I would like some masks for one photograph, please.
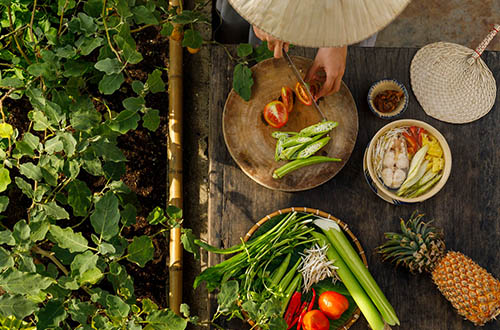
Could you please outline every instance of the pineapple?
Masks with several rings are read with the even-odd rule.
[[[384,233],[388,241],[377,249],[382,254],[384,260],[393,260],[397,265],[402,264],[408,268],[412,273],[425,271],[430,273],[434,282],[444,296],[448,299],[459,314],[477,325],[483,325],[500,314],[500,282],[484,269],[462,253],[450,251],[446,251],[442,233],[427,223],[423,222],[424,215],[414,212],[406,224],[401,218],[401,233]]]

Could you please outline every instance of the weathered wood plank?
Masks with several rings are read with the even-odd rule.
[[[219,47],[214,47],[212,51],[213,78],[211,83],[210,130],[209,144],[210,172],[209,227],[210,244],[228,246],[239,242],[239,238],[260,218],[278,209],[293,206],[306,206],[320,209],[333,214],[349,224],[352,231],[361,241],[365,251],[372,251],[383,242],[383,232],[397,230],[400,216],[407,218],[415,209],[427,213],[444,231],[448,249],[461,251],[486,268],[496,277],[500,277],[500,190],[500,159],[498,125],[500,121],[500,94],[493,110],[480,120],[467,125],[454,125],[440,122],[426,115],[422,110],[411,90],[409,72],[409,64],[417,49],[407,48],[350,48],[344,80],[351,91],[358,107],[359,121],[359,132],[355,148],[348,163],[336,177],[320,187],[305,192],[289,193],[272,191],[258,185],[245,175],[232,160],[224,144],[221,128],[223,104],[231,87],[232,65]],[[410,99],[408,110],[400,117],[423,120],[440,130],[449,143],[453,157],[453,168],[448,182],[441,192],[426,202],[411,206],[393,206],[380,199],[370,191],[362,173],[362,161],[364,150],[372,136],[389,121],[375,117],[369,110],[366,100],[366,95],[371,84],[375,81],[384,78],[396,78],[409,89]],[[401,329],[418,329],[427,330],[452,329],[457,330],[474,328],[470,322],[462,320],[435,287],[428,275],[415,276],[402,269],[394,269],[392,265],[381,262],[380,256],[368,252],[367,257],[372,273],[395,308],[402,323]],[[500,52],[486,52],[483,57],[494,73],[496,80],[500,82]],[[290,53],[310,57],[314,56],[314,51],[295,48]],[[366,329],[366,322],[360,319],[351,329]],[[498,329],[500,320],[486,325],[483,329]],[[211,255],[210,264],[217,263],[221,258]],[[240,322],[230,328],[245,328]]]

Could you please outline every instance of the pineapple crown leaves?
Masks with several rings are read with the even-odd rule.
[[[421,214],[415,211],[406,223],[404,219],[400,219],[401,233],[387,232],[385,236],[387,240],[384,244],[377,248],[377,252],[383,255],[383,260],[395,262],[396,266],[403,265],[413,273],[417,272],[421,273],[424,271],[431,272],[436,264],[443,256],[445,252],[445,246],[442,231],[430,225],[432,221],[424,222],[425,214]]]

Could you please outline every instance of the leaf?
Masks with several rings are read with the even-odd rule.
[[[273,52],[269,50],[268,46],[267,45],[267,41],[265,41],[258,46],[255,50],[256,60],[258,62],[260,62],[266,59],[271,58],[274,56]]]
[[[0,87],[11,88],[19,88],[24,86],[24,82],[18,78],[16,77],[6,77],[2,79],[0,79]]]
[[[147,217],[148,224],[155,225],[162,223],[168,219],[165,217],[164,210],[161,208],[157,206],[151,211]]]
[[[34,193],[31,185],[20,177],[16,177],[15,180],[15,182],[19,189],[21,189],[22,192],[30,198],[33,199],[34,197]],[[2,173],[1,170],[3,169],[0,169],[0,182],[2,181],[1,178]]]
[[[124,162],[106,162],[103,167],[104,174],[107,180],[118,180],[124,175],[126,171],[126,167]]]
[[[0,123],[0,137],[3,138],[9,138],[14,132],[13,126],[7,123]]]
[[[50,226],[50,221],[46,219],[35,222],[36,221],[30,221],[30,225],[29,223],[31,233],[30,236],[32,242],[36,242],[45,239],[45,238]]]
[[[187,325],[187,321],[179,316],[168,309],[160,310],[151,312],[147,317],[146,320],[149,324],[143,330],[182,330],[186,329]]]
[[[121,222],[124,226],[128,226],[132,225],[136,223],[137,211],[134,205],[130,204],[126,204],[123,210],[120,212],[121,216]]]
[[[199,260],[200,258],[200,248],[197,244],[193,243],[196,238],[193,234],[191,229],[183,228],[182,230],[181,241],[185,250],[189,252],[194,254],[195,258],[195,259]]]
[[[240,63],[235,66],[233,77],[233,88],[244,100],[248,102],[251,97],[251,88],[254,82],[252,77],[252,73],[250,69],[245,65]]]
[[[107,141],[103,139],[99,139],[101,140],[95,142],[92,147],[95,151],[96,155],[102,157],[106,161],[116,161],[114,162],[127,161],[121,149],[117,147],[114,143]]]
[[[76,299],[72,299],[68,305],[68,312],[73,320],[82,324],[86,324],[89,318],[97,309],[96,307],[88,302],[82,302]]]
[[[135,111],[128,110],[124,110],[119,113],[119,115],[110,122],[109,127],[113,130],[123,134],[127,133],[130,130],[134,130],[137,128],[140,117]]]
[[[58,205],[53,201],[50,202],[41,206],[44,211],[45,211],[47,215],[57,220],[65,219],[69,219],[69,215],[67,211],[65,209]]]
[[[129,97],[122,101],[122,103],[125,108],[125,109],[136,112],[140,110],[144,107],[145,103],[145,99],[142,97]]]
[[[197,12],[189,10],[183,10],[182,12],[174,16],[172,20],[175,23],[183,24],[183,25],[196,22],[197,21],[201,18],[200,14]]]
[[[57,170],[50,166],[46,166],[41,168],[42,175],[46,183],[47,183],[50,185],[55,187],[57,184],[57,179],[59,174],[57,171]],[[40,188],[37,188],[37,192],[39,189]]]
[[[103,77],[99,83],[98,87],[100,92],[106,95],[110,95],[120,88],[121,85],[124,81],[124,77],[122,72],[110,75],[104,75]]]
[[[196,49],[201,48],[201,47],[203,43],[203,39],[199,31],[192,29],[187,29],[184,33],[184,37],[182,41],[182,46],[184,47],[188,47]]]
[[[10,175],[9,174],[9,170],[5,168],[0,168],[0,192],[2,192],[6,190],[8,185],[11,183]]]
[[[136,64],[142,61],[143,57],[141,53],[139,52],[129,44],[128,43],[124,43],[122,47],[121,47],[123,51],[123,56],[126,61],[131,64]]]
[[[14,266],[14,261],[12,257],[9,252],[2,247],[0,247],[0,271],[2,271],[2,272],[6,269]]]
[[[146,7],[142,5],[138,6],[136,6],[132,8],[132,12],[134,15],[134,19],[137,24],[157,24],[159,23],[154,14],[151,10]]]
[[[77,111],[70,114],[70,120],[71,124],[74,129],[82,131],[86,131],[91,129],[99,124],[101,120],[101,114],[93,108],[82,108]]]
[[[242,58],[246,57],[252,54],[253,50],[253,48],[251,44],[245,43],[241,43],[243,44],[239,44],[237,48],[237,55]]]
[[[88,245],[88,241],[83,237],[82,233],[76,233],[69,227],[63,229],[60,227],[52,224],[49,230],[56,243],[61,247],[67,249],[71,252],[81,252],[85,251],[89,248]]]
[[[64,307],[63,303],[61,301],[53,300],[49,300],[45,306],[45,307],[40,310],[37,314],[38,321],[37,324],[37,330],[42,330],[57,327],[63,320],[67,318],[67,314]]]
[[[79,280],[80,284],[83,285],[87,283],[94,284],[96,284],[103,276],[103,275],[100,269],[96,267],[95,267],[85,271],[80,277]]]
[[[5,294],[0,297],[0,314],[5,315],[14,315],[17,319],[22,319],[31,314],[37,309],[37,305],[33,302],[32,302],[20,295],[15,295]]]
[[[94,50],[103,44],[104,39],[100,37],[83,37],[79,40],[83,40],[80,42],[75,43],[80,51],[81,51],[81,54],[85,56],[90,54]]]
[[[9,204],[9,198],[6,196],[0,196],[0,213],[4,212],[7,208]]]
[[[20,220],[14,225],[13,232],[13,237],[18,244],[21,244],[29,240],[30,236],[30,228],[26,222],[25,220]]]
[[[89,16],[82,12],[78,12],[78,18],[80,22],[80,29],[88,34],[91,34],[97,31],[97,24],[95,23],[93,18]]]
[[[75,152],[77,143],[76,139],[75,139],[71,133],[68,132],[58,133],[60,140],[63,144],[63,149],[66,155],[69,157],[73,156]]]
[[[53,154],[62,151],[64,147],[63,142],[61,141],[59,136],[55,136],[54,138],[50,139],[45,142],[45,152],[49,154]]]
[[[131,85],[133,90],[136,94],[141,95],[143,92],[145,87],[143,83],[141,81],[135,80],[134,80]]]
[[[103,9],[103,4],[102,0],[89,0],[87,1],[86,1],[83,7],[84,11],[89,15],[93,17],[100,17],[101,14]],[[79,322],[82,323],[86,323],[84,322]]]
[[[17,294],[37,294],[41,290],[47,289],[51,284],[55,283],[55,280],[49,277],[45,277],[38,274],[34,273],[21,272],[15,269],[10,269],[0,275],[0,286],[4,290],[10,293]]]
[[[153,93],[164,92],[165,90],[165,84],[162,79],[161,77],[162,73],[159,69],[155,69],[152,73],[148,74],[148,78],[145,85],[145,89]]]
[[[152,131],[156,131],[160,125],[160,121],[159,110],[153,109],[148,108],[143,116],[143,126],[148,129]]]
[[[10,245],[12,246],[16,244],[11,231],[7,229],[7,230],[0,231],[0,244],[5,244]]]
[[[172,23],[170,22],[166,22],[165,25],[164,23],[160,32],[163,37],[169,37],[172,33],[174,29],[174,27]]]
[[[96,233],[100,235],[103,240],[108,240],[118,234],[119,228],[118,223],[119,225],[120,215],[118,207],[118,198],[111,192],[109,191],[95,203],[95,209],[90,218],[91,223]]]
[[[19,168],[21,174],[32,180],[36,181],[40,181],[42,178],[42,174],[41,169],[32,163],[28,162],[28,163],[21,164]]]
[[[63,76],[68,78],[71,77],[79,77],[86,73],[92,66],[90,62],[84,61],[80,60],[69,60],[65,63],[64,64],[64,69]]]
[[[154,247],[151,238],[147,236],[143,235],[144,236],[134,237],[133,241],[128,247],[128,254],[127,259],[132,262],[136,263],[139,267],[144,267],[147,262],[153,259],[154,253]]]
[[[108,75],[115,74],[121,72],[121,63],[115,58],[107,58],[97,62],[94,66],[97,70],[105,72],[107,76]]]
[[[104,255],[110,254],[114,254],[116,251],[115,247],[111,244],[110,243],[102,242],[102,243],[98,245],[98,252]]]
[[[177,221],[181,219],[182,219],[183,215],[182,209],[179,208],[173,205],[168,205],[166,211],[167,214],[169,218],[170,218]]]
[[[239,283],[235,280],[231,280],[222,284],[219,294],[217,296],[217,300],[219,307],[220,312],[229,312],[239,308],[237,304],[237,300],[239,296],[238,294],[239,290]]]
[[[70,267],[71,269],[71,275],[74,276],[82,275],[84,273],[88,270],[96,267],[98,259],[98,256],[87,250],[83,253],[79,254],[76,255],[72,262]]]
[[[127,317],[129,313],[130,309],[130,306],[123,301],[122,299],[117,296],[113,295],[108,295],[106,299],[107,312],[110,317],[113,317],[122,319]]]

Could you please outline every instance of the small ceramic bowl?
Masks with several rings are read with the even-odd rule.
[[[447,181],[451,172],[452,162],[452,155],[448,144],[443,135],[436,129],[430,125],[422,121],[407,119],[394,121],[388,124],[383,127],[374,135],[369,144],[365,154],[366,158],[364,163],[365,177],[372,190],[381,198],[390,203],[397,205],[408,204],[412,204],[424,201],[432,197],[440,191]],[[372,156],[377,140],[388,131],[395,127],[416,126],[424,128],[428,132],[437,139],[443,151],[444,163],[445,161],[441,179],[432,187],[428,191],[421,195],[413,198],[408,198],[397,196],[394,190],[390,190],[383,184],[373,168]]]
[[[385,79],[375,82],[370,88],[367,97],[368,104],[370,109],[374,114],[380,118],[387,119],[391,119],[396,117],[402,114],[406,110],[408,106],[409,96],[406,87],[401,83],[393,79]],[[393,111],[389,112],[382,112],[378,110],[375,106],[374,102],[375,98],[378,94],[387,90],[391,90],[402,91],[404,95],[399,104]]]

